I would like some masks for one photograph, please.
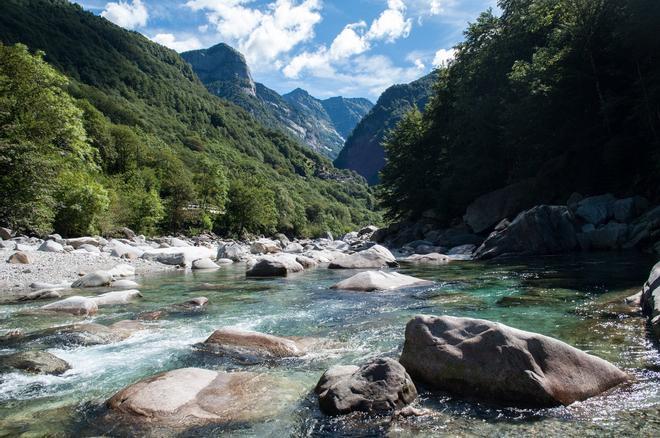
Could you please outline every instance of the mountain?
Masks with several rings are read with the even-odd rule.
[[[408,84],[399,84],[389,87],[379,98],[377,102],[366,116],[364,116],[349,136],[343,148],[334,162],[335,167],[354,170],[365,177],[370,184],[377,184],[379,179],[378,174],[385,164],[385,154],[381,144],[387,132],[395,127],[404,114],[414,107],[423,110],[433,91],[433,86],[436,74],[432,73]]]
[[[56,185],[55,177],[64,176],[61,197],[67,197],[67,186],[80,185],[80,195],[88,195],[92,186],[99,194],[94,219],[85,225],[90,232],[102,232],[112,226],[145,227],[147,209],[156,232],[198,232],[211,229],[220,233],[268,233],[279,231],[294,235],[314,235],[326,230],[340,233],[378,220],[373,195],[361,178],[349,172],[335,169],[330,161],[282,133],[265,127],[238,106],[210,93],[187,62],[175,52],[151,41],[139,33],[128,31],[65,0],[5,0],[0,3],[0,47],[16,56],[1,60],[0,69],[19,63],[18,67],[32,71],[35,65],[57,70],[51,93],[78,107],[66,111],[69,119],[82,121],[69,131],[76,133],[77,144],[85,142],[85,167],[80,163],[64,169],[58,168],[57,161],[48,161],[44,178],[52,178],[43,188]],[[235,93],[254,99],[261,86],[253,83],[241,57],[224,47],[220,52],[229,54],[218,67],[214,56],[200,56],[195,63],[206,68],[201,75],[219,86],[233,87]],[[0,98],[20,106],[10,93],[15,83],[22,79],[13,72],[21,70],[15,67],[7,76],[0,70]],[[46,146],[55,152],[42,160],[62,160],[71,156],[67,142],[48,140]],[[3,171],[7,166],[18,178],[22,174],[20,166],[29,166],[30,160],[16,161],[2,161]],[[16,140],[15,128],[0,131],[0,146],[12,145]],[[32,53],[43,50],[45,62],[23,49],[17,43],[25,44]],[[52,225],[52,216],[43,215],[45,225],[40,230]],[[276,92],[272,99],[282,105],[288,105]],[[14,206],[6,205],[3,195],[0,207],[10,212]],[[43,208],[56,208],[58,203],[48,201]],[[23,231],[37,230],[32,224],[24,224]],[[31,146],[28,140],[21,149],[9,149],[16,153]],[[40,112],[32,110],[31,117],[40,117],[47,108]],[[18,114],[14,119],[20,123],[27,119]],[[13,113],[2,111],[3,121]],[[0,186],[0,192],[8,193],[9,188]]]
[[[359,121],[374,105],[366,99],[349,99],[341,97],[319,100],[300,88],[282,95],[260,83],[255,83],[252,79],[249,68],[242,54],[225,44],[221,43],[210,48],[181,53],[181,55],[191,66],[211,93],[237,104],[254,116],[262,124],[272,129],[278,129],[292,135],[313,150],[331,158],[335,158],[343,146],[345,139]]]

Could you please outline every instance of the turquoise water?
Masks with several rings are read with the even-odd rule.
[[[209,297],[208,311],[197,315],[183,315],[146,323],[146,329],[121,342],[105,345],[60,347],[47,350],[70,363],[73,369],[61,376],[35,376],[18,373],[0,374],[0,436],[123,435],[127,430],[111,429],[97,420],[103,413],[103,402],[121,388],[151,374],[186,366],[266,372],[290,380],[290,390],[298,401],[275,418],[257,423],[230,424],[189,431],[188,435],[283,436],[422,436],[434,435],[489,436],[543,435],[584,436],[622,435],[651,436],[660,434],[660,357],[656,346],[649,339],[644,318],[620,303],[623,298],[638,291],[655,260],[632,254],[611,254],[599,256],[567,256],[487,263],[459,262],[437,267],[403,267],[400,272],[435,281],[433,286],[381,293],[341,292],[328,287],[356,272],[317,268],[285,279],[245,280],[244,266],[236,265],[213,272],[176,273],[138,278],[144,298],[136,303],[104,309],[88,321],[106,325],[198,296]],[[358,415],[328,419],[320,413],[310,392],[325,369],[335,364],[359,364],[377,355],[399,356],[406,322],[419,313],[479,317],[552,336],[617,364],[635,377],[634,382],[609,394],[567,407],[538,410],[501,409],[420,390],[419,406],[430,411],[423,417],[396,419]],[[248,365],[199,354],[191,346],[205,339],[212,331],[225,325],[286,336],[310,336],[329,340],[324,346],[298,359],[259,365]],[[0,333],[18,327],[29,333],[57,325],[79,322],[81,318],[25,314],[33,305],[0,305]],[[203,282],[223,285],[221,290],[199,290]],[[20,344],[0,351],[10,352],[29,347]]]

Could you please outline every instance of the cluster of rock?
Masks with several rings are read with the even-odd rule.
[[[652,269],[650,274],[641,291],[638,296],[632,297],[635,302],[637,297],[643,313],[648,317],[651,331],[655,338],[660,340],[660,262],[658,262]]]
[[[645,198],[638,196],[619,199],[610,194],[589,197],[573,194],[564,205],[532,205],[528,183],[522,182],[481,196],[468,207],[464,216],[458,224],[448,229],[439,229],[433,211],[426,212],[419,221],[394,224],[377,232],[373,239],[388,246],[399,248],[405,253],[422,255],[432,253],[464,255],[469,258],[485,259],[507,255],[541,255],[563,253],[574,251],[594,251],[638,248],[660,254],[660,206],[652,208]]]

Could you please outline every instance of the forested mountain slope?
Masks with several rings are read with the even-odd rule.
[[[378,174],[385,164],[385,154],[381,144],[389,130],[393,129],[405,114],[413,108],[423,109],[432,93],[435,73],[432,73],[408,84],[397,84],[387,89],[380,97],[375,105],[353,130],[335,161],[336,167],[354,170],[366,178],[370,184],[377,184],[379,179]]]
[[[44,233],[53,230],[68,234],[106,231],[117,226],[130,226],[141,232],[174,231],[198,232],[211,229],[225,233],[284,231],[293,234],[313,234],[328,229],[340,232],[378,219],[371,209],[375,203],[365,183],[348,173],[333,169],[330,162],[282,134],[263,127],[236,105],[211,95],[179,54],[152,42],[138,33],[127,31],[64,0],[6,0],[0,3],[0,41],[4,44],[0,76],[0,97],[10,110],[1,114],[0,146],[8,159],[2,160],[2,193],[11,193],[0,201],[0,221],[21,231]],[[17,99],[19,91],[30,97],[34,87],[44,102],[57,98],[68,118],[36,111]],[[75,129],[41,138],[22,123],[26,114],[46,126],[70,123]],[[45,52],[45,60],[65,77],[22,49],[16,43]],[[85,218],[74,226],[66,219],[76,211],[86,211]],[[29,199],[38,215],[27,215]],[[33,157],[41,168],[36,172],[30,167]]]
[[[313,150],[331,158],[335,158],[343,146],[345,138],[373,105],[367,99],[347,99],[340,97],[321,100],[311,96],[305,90],[297,89],[282,96],[275,91],[253,80],[244,56],[226,44],[220,43],[210,48],[185,52],[180,55],[191,65],[202,81],[211,92],[240,106],[254,116],[257,121],[270,128],[280,130],[298,139]]]
[[[462,215],[467,205],[480,195],[514,183],[531,179],[532,204],[555,203],[564,204],[571,193],[578,192],[585,196],[610,192],[620,196],[641,195],[658,202],[660,195],[660,40],[656,35],[660,25],[660,2],[653,0],[501,0],[501,17],[485,11],[465,32],[465,41],[458,45],[456,59],[441,75],[430,106],[423,115],[413,113],[405,119],[386,146],[389,159],[382,175],[384,203],[393,218],[416,218],[430,208],[446,223]]]

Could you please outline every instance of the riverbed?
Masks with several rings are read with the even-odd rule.
[[[437,435],[468,436],[557,435],[581,437],[611,435],[657,436],[660,431],[660,357],[657,346],[647,336],[646,320],[636,311],[622,304],[623,298],[638,292],[655,260],[635,253],[601,255],[561,256],[486,262],[453,262],[447,265],[401,267],[402,273],[434,281],[434,285],[388,292],[349,292],[330,289],[331,285],[358,272],[347,270],[331,270],[321,267],[283,278],[261,280],[245,279],[245,265],[237,264],[209,272],[175,272],[136,277],[144,297],[135,303],[103,309],[88,321],[106,325],[202,295],[209,299],[207,311],[145,322],[146,328],[123,341],[106,345],[57,347],[47,350],[68,362],[73,368],[60,376],[29,375],[15,372],[0,374],[0,436],[123,435],[127,430],[110,428],[96,421],[104,412],[103,401],[125,386],[157,372],[190,366],[232,371],[245,370],[270,373],[288,380],[291,401],[277,416],[257,423],[227,424],[190,431],[189,435],[282,436],[422,436]],[[330,418],[320,413],[311,391],[325,369],[336,364],[359,364],[380,355],[397,358],[401,350],[406,322],[416,314],[450,315],[483,318],[551,336],[610,361],[634,376],[633,382],[601,396],[566,407],[539,410],[500,408],[429,391],[420,386],[417,406],[429,410],[426,416],[403,418],[361,415]],[[220,327],[235,327],[285,336],[311,336],[329,341],[301,358],[263,364],[247,363],[200,354],[193,347]],[[23,312],[39,304],[0,305],[0,333],[19,328],[27,333],[80,321],[80,317],[32,315]],[[223,285],[219,290],[201,290],[205,283]],[[20,345],[0,350],[3,355],[26,347]]]

